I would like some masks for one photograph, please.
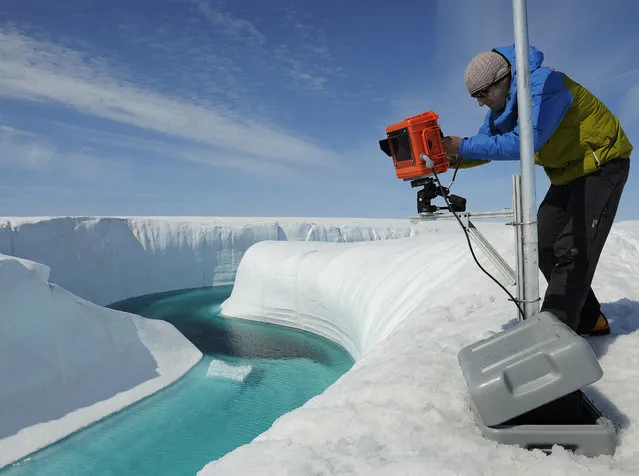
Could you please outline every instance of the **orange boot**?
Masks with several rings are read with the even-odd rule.
[[[608,335],[610,332],[610,327],[607,318],[601,312],[594,326],[590,329],[581,333],[590,336],[597,336]]]

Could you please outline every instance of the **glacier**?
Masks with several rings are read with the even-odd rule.
[[[229,317],[264,321],[311,331],[338,342],[357,359],[352,369],[324,392],[297,409],[280,417],[271,428],[252,442],[201,468],[200,475],[399,474],[477,475],[484,474],[601,474],[630,475],[639,473],[639,409],[635,396],[639,390],[639,290],[635,285],[639,267],[639,222],[616,222],[605,247],[593,285],[614,328],[610,336],[588,339],[604,370],[604,378],[584,390],[600,409],[620,427],[616,455],[588,458],[572,454],[556,446],[550,454],[501,445],[482,437],[470,411],[469,398],[457,360],[458,349],[517,323],[517,313],[512,301],[474,264],[462,232],[455,222],[429,222],[411,225],[405,220],[157,217],[151,218],[84,218],[65,217],[48,219],[7,218],[0,221],[0,252],[51,267],[50,281],[84,299],[101,305],[138,294],[236,281],[232,294],[221,309]],[[514,266],[513,228],[500,223],[475,223],[505,259]],[[33,263],[31,272],[46,276],[47,269]],[[478,253],[483,265],[493,273],[493,267]],[[540,275],[540,292],[546,288]]]
[[[402,221],[337,220],[169,217],[165,218],[89,217],[13,218],[0,218],[0,378],[3,384],[0,390],[0,468],[66,436],[174,382],[198,362],[203,355],[170,324],[101,307],[134,296],[171,290],[232,283],[242,255],[254,244],[266,240],[319,240],[339,242],[394,239],[418,233],[417,228]]]

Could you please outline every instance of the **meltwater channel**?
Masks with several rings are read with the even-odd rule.
[[[0,476],[36,475],[43,476],[104,476],[183,475],[194,474],[211,461],[250,441],[268,428],[279,416],[300,406],[332,384],[354,364],[346,350],[328,340],[306,332],[261,323],[220,317],[220,304],[231,294],[232,286],[218,286],[157,294],[133,298],[113,304],[109,307],[156,319],[169,321],[203,352],[204,358],[182,378],[169,387],[0,471]]]

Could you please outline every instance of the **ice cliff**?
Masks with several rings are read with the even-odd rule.
[[[419,234],[423,226],[413,226],[406,220],[259,218],[223,218],[175,217],[161,218],[83,218],[64,217],[47,219],[31,218],[0,218],[0,253],[25,258],[51,267],[51,281],[92,302],[103,305],[133,296],[178,289],[232,283],[241,258],[248,248],[255,243],[267,240],[290,241],[358,242],[399,238]]]

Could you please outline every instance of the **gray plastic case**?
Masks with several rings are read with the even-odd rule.
[[[612,422],[603,416],[580,389],[602,378],[603,372],[588,342],[576,334],[567,326],[550,313],[542,312],[501,333],[463,348],[457,356],[471,396],[471,404],[479,427],[484,437],[506,444],[513,444],[528,449],[550,450],[553,445],[559,445],[576,453],[591,457],[603,454],[614,455],[616,440],[616,430]],[[563,418],[564,412],[555,405],[566,405],[563,410],[570,410],[572,417]],[[550,409],[540,425],[538,416],[549,409]]]
[[[584,387],[600,379],[603,372],[589,344],[553,315],[545,311],[525,320],[514,327],[466,347],[459,352],[458,359],[474,405],[484,424],[490,427],[502,423]]]
[[[484,437],[503,444],[516,445],[529,450],[538,449],[547,453],[551,451],[553,445],[559,445],[579,455],[594,457],[601,455],[614,455],[616,447],[616,430],[612,422],[603,416],[586,396],[582,394],[583,405],[591,424],[543,425],[530,424],[514,425],[505,424],[489,427],[482,422],[474,407],[477,423]]]

